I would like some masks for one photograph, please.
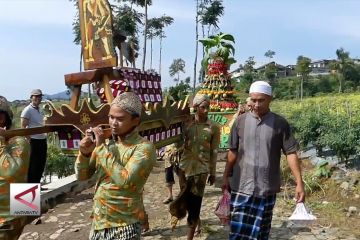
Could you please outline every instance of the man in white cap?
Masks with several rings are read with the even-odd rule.
[[[245,111],[252,111],[253,106],[251,105],[253,105],[251,101],[251,99],[249,96],[246,100],[245,106],[246,104],[245,109]]]
[[[28,174],[28,183],[40,183],[41,178],[45,167],[47,155],[47,143],[46,134],[37,134],[35,135],[31,135],[30,138],[31,152],[29,169]],[[29,105],[25,107],[21,114],[21,126],[24,128],[40,127],[44,125],[44,115],[40,108],[41,103],[43,95],[41,89],[35,89],[31,91],[30,96],[31,101]]]
[[[112,140],[106,142],[102,128],[92,128],[88,130],[86,136],[81,140],[78,158],[75,163],[75,169],[78,180],[86,180],[95,174],[97,178],[94,199],[92,217],[93,221],[89,239],[94,240],[113,239],[136,240],[141,238],[141,224],[147,220],[143,202],[143,188],[156,162],[156,151],[154,145],[149,141],[140,136],[137,128],[140,123],[140,118],[142,111],[142,104],[139,98],[135,93],[129,92],[125,92],[116,97],[111,104],[109,115],[109,123],[112,133]],[[91,139],[91,132],[95,134],[95,139]]]
[[[301,174],[300,164],[297,156],[298,144],[291,132],[288,122],[282,117],[270,111],[269,105],[272,99],[272,91],[271,87],[267,82],[261,81],[256,81],[251,85],[249,93],[253,108],[251,112],[240,115],[233,124],[229,141],[229,149],[227,162],[223,177],[223,190],[231,190],[231,202],[230,207],[231,215],[229,239],[268,239],[271,227],[272,213],[276,198],[276,194],[280,191],[280,163],[281,151],[285,154],[289,165],[295,178],[296,185],[295,196],[297,202],[303,202],[305,198],[304,187]]]

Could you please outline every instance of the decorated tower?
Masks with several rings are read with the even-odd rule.
[[[236,62],[234,58],[230,55],[234,55],[235,50],[232,44],[235,43],[233,35],[220,33],[217,35],[211,36],[207,39],[200,40],[204,47],[206,53],[201,65],[206,71],[204,82],[201,85],[201,90],[197,93],[205,94],[209,96],[211,100],[210,109],[211,112],[227,112],[236,111],[238,105],[234,96],[234,87],[231,82],[230,74],[228,74],[228,70],[231,64]]]
[[[235,99],[234,94],[234,87],[231,82],[231,77],[228,73],[228,65],[223,62],[221,58],[217,60],[214,60],[208,64],[208,67],[204,82],[202,84],[199,93],[208,95],[211,98],[210,109],[211,112],[227,112],[236,111],[238,105]]]
[[[233,35],[220,33],[206,39],[200,40],[204,47],[206,53],[202,62],[202,66],[206,71],[205,78],[198,93],[207,95],[211,98],[209,118],[213,120],[219,124],[221,128],[221,133],[220,148],[227,148],[231,125],[229,125],[239,104],[236,101],[234,87],[231,82],[231,77],[228,71],[230,65],[236,62],[233,56],[235,52],[233,45],[235,42]]]

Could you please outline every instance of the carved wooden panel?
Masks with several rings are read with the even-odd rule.
[[[84,69],[86,70],[109,67],[113,67],[117,65],[117,58],[113,43],[112,21],[110,3],[106,0],[79,0],[79,9],[81,37],[84,65]]]

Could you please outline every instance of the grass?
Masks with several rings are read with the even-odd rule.
[[[360,226],[360,217],[359,213],[360,207],[360,199],[354,198],[355,194],[360,194],[360,183],[346,195],[341,194],[343,190],[338,186],[341,184],[336,182],[330,178],[324,178],[318,179],[312,177],[315,170],[315,167],[311,164],[309,160],[302,160],[303,166],[302,166],[304,178],[309,186],[306,189],[306,200],[305,204],[310,208],[313,214],[317,216],[317,221],[315,222],[315,226],[322,227],[335,227],[344,231],[348,231],[352,233],[360,239],[360,229],[355,226]],[[294,183],[292,179],[290,169],[287,168],[284,159],[282,166],[283,174],[283,179],[288,182],[284,182],[283,188],[287,187],[284,192],[284,197],[277,199],[277,207],[283,210],[286,215],[290,216],[294,208],[294,202],[292,198],[294,191]],[[346,216],[349,206],[354,206],[358,209],[357,213],[350,217]]]

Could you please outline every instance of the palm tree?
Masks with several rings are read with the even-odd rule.
[[[210,31],[212,26],[215,31],[215,29],[219,29],[218,22],[219,24],[219,19],[224,13],[224,7],[222,4],[222,0],[214,0],[212,1],[208,1],[209,5],[203,8],[202,12],[201,13],[200,20],[203,26],[207,25],[208,28],[207,33],[208,38],[210,35]]]
[[[297,59],[296,72],[301,76],[300,93],[300,99],[302,102],[303,96],[303,85],[305,80],[307,80],[309,73],[310,75],[311,69],[310,67],[311,59],[303,56],[299,56]]]
[[[148,20],[147,37],[149,40],[150,38],[150,69],[152,69],[153,44],[153,39],[160,36],[161,34],[161,23],[159,18],[152,18]]]
[[[174,21],[175,20],[171,17],[164,14],[164,15],[159,18],[161,25],[160,24],[161,28],[159,34],[160,45],[159,52],[159,74],[161,74],[162,55],[162,39],[166,37],[165,33],[163,29],[168,26],[172,24]]]
[[[146,56],[147,35],[148,23],[148,6],[152,5],[152,0],[127,0],[130,2],[144,8],[144,29],[143,33],[144,39],[143,53],[142,68],[143,72],[145,70]]]
[[[179,76],[180,72],[186,73],[185,72],[185,61],[183,59],[179,58],[178,59],[174,59],[172,64],[170,65],[169,69],[169,73],[171,77],[177,75],[177,78],[174,79],[175,82],[179,82],[180,78]]]
[[[349,56],[349,52],[347,52],[342,48],[336,50],[337,60],[334,61],[330,63],[330,69],[336,72],[338,80],[339,80],[339,93],[342,92],[342,87],[344,79],[344,73],[346,68],[351,64],[351,60]]]
[[[143,14],[138,12],[128,5],[124,4],[119,6],[113,6],[114,11],[113,24],[113,40],[114,44],[119,50],[119,61],[121,68],[123,65],[123,57],[124,53],[127,53],[127,58],[134,66],[135,59],[138,55],[138,38],[139,28],[142,24],[142,20]],[[126,36],[126,43],[124,43],[124,36]]]
[[[206,25],[208,27],[207,32],[207,37],[209,37],[211,28],[212,26],[214,31],[219,29],[218,23],[219,25],[219,19],[224,13],[224,8],[221,0],[202,0],[200,4],[200,22],[202,26],[202,34],[204,39],[205,37],[205,31],[204,29]],[[200,77],[202,78],[198,81],[202,81],[205,75],[205,71],[206,69],[201,68],[199,79]],[[205,56],[205,52],[204,45],[202,49],[203,51],[203,59]]]
[[[195,53],[194,68],[193,72],[194,70],[193,76],[194,74],[193,87],[193,91],[195,91],[196,81],[197,62],[198,52],[198,26],[199,20],[198,22],[199,16],[199,0],[196,0],[196,15],[195,20],[196,26],[195,43]]]

